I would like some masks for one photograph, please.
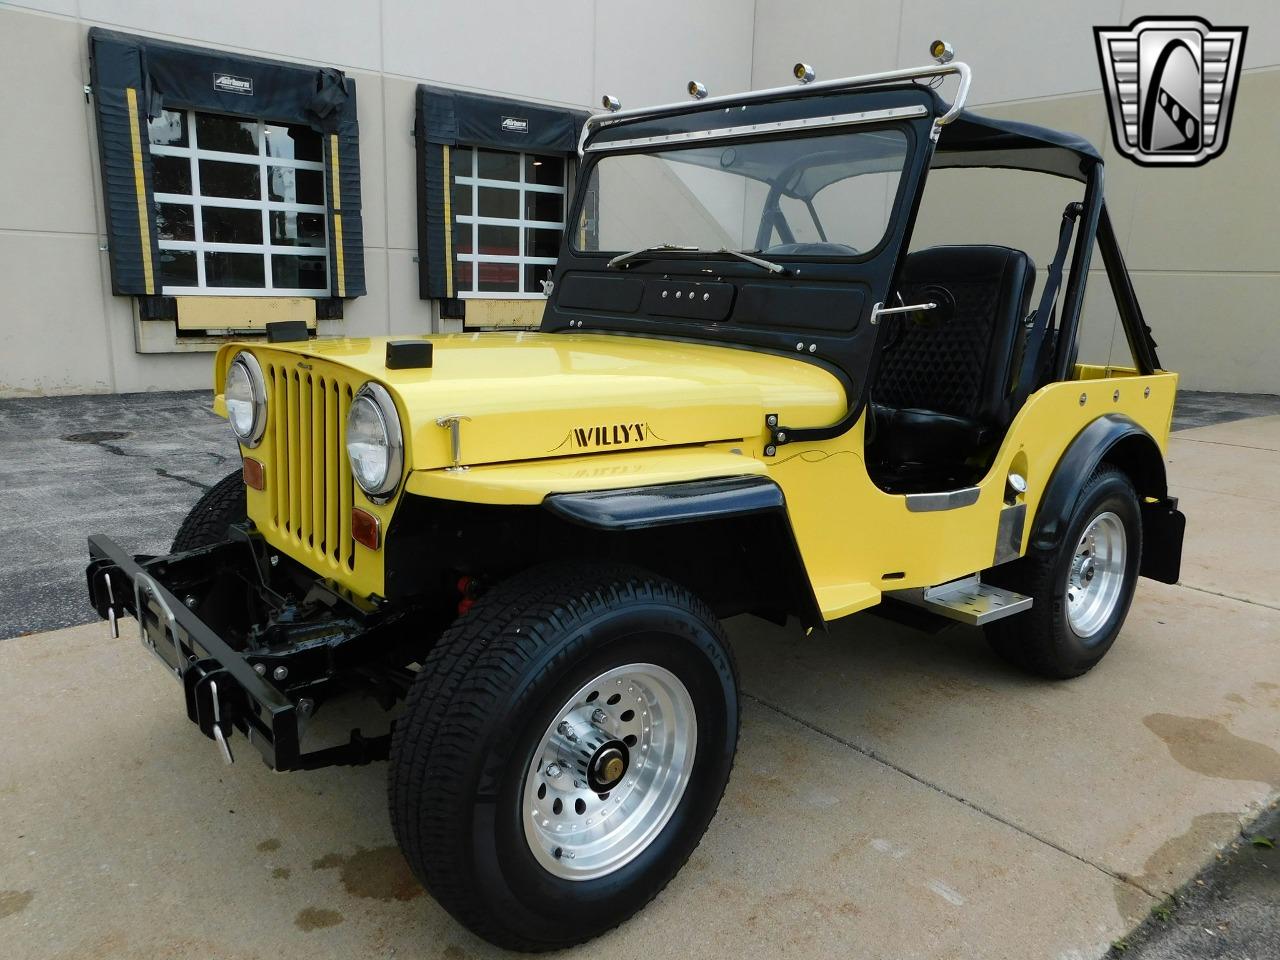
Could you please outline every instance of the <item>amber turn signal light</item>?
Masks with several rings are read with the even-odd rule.
[[[352,539],[372,550],[377,550],[380,545],[380,527],[378,518],[369,512],[360,508],[353,508],[351,516],[351,525]]]
[[[246,457],[243,461],[243,478],[245,485],[253,489],[261,491],[265,489],[265,472],[262,463],[252,458]]]

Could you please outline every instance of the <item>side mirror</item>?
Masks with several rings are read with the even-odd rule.
[[[937,304],[933,309],[915,311],[908,314],[911,321],[917,326],[929,329],[939,328],[949,323],[954,317],[956,306],[954,297],[946,287],[936,284],[927,284],[917,292],[921,301]]]
[[[886,307],[880,303],[876,304],[872,311],[871,324],[879,324],[881,317],[903,315],[909,317],[914,324],[921,327],[932,328],[939,327],[951,320],[955,310],[955,301],[949,290],[939,285],[926,285],[912,291],[912,297],[920,302],[893,307]],[[902,297],[899,292],[898,298],[901,303]]]

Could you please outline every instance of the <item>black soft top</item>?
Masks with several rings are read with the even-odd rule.
[[[1093,165],[1102,162],[1100,154],[1091,143],[1079,135],[1016,121],[998,119],[963,110],[952,122],[943,127],[936,149],[932,166],[938,168],[971,167],[996,167],[1034,171],[1084,181]]]

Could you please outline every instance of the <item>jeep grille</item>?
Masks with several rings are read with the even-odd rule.
[[[271,451],[266,474],[274,533],[291,543],[295,556],[300,550],[314,567],[335,572],[355,570],[355,557],[351,529],[353,479],[345,449],[346,422],[354,385],[313,359],[305,370],[296,361],[266,362],[264,370],[270,395],[269,407],[272,429],[267,438]]]

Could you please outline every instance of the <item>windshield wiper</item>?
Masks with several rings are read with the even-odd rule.
[[[698,247],[666,243],[663,243],[642,248],[616,256],[608,261],[607,266],[611,268],[616,268],[630,261],[641,259],[647,259],[650,254],[668,251],[696,251]]]
[[[696,246],[662,243],[621,254],[608,261],[607,266],[615,269],[626,263],[644,259],[651,259],[653,254],[671,251],[690,252],[713,252],[733,256],[764,269],[773,274],[783,274],[787,271],[782,265],[754,256],[750,253],[727,248],[723,248],[713,251],[705,251]]]
[[[724,248],[720,248],[717,253],[724,254],[736,257],[744,261],[760,267],[774,274],[782,274],[786,272],[785,268],[781,265],[752,255],[746,252]]]

